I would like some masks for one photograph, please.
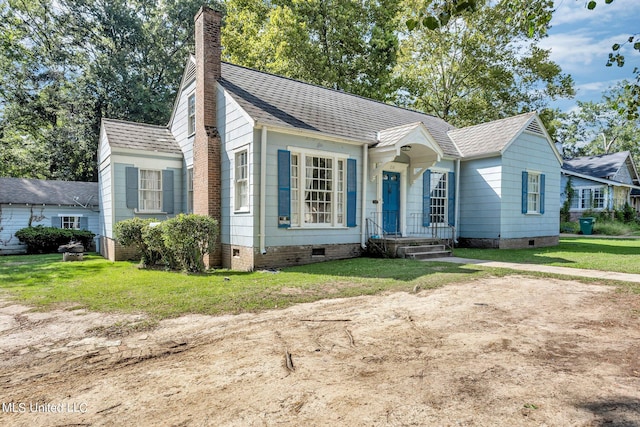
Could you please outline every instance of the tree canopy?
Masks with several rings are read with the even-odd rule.
[[[393,98],[392,73],[395,64],[398,45],[398,20],[399,0],[364,0],[360,1],[326,0],[297,1],[293,0],[227,0],[227,15],[222,37],[225,58],[234,63],[379,100],[386,101]]]
[[[438,116],[460,126],[497,119],[527,111],[545,109],[551,99],[573,96],[573,82],[570,76],[562,74],[560,67],[549,58],[549,51],[536,46],[539,38],[545,36],[545,30],[530,35],[528,25],[515,25],[510,19],[513,15],[510,1],[491,2],[487,0],[475,0],[473,10],[467,10],[449,18],[433,28],[421,26],[416,27],[402,38],[401,51],[396,73],[400,88],[399,99],[403,104]],[[530,0],[531,6],[546,4],[546,0],[540,1]],[[412,2],[407,2],[410,14],[414,9]]]
[[[97,180],[96,152],[101,117],[107,117],[159,124],[167,123],[178,82],[193,41],[193,17],[202,3],[198,0],[179,1],[131,0],[100,1],[96,0],[0,0],[0,175],[73,180]]]

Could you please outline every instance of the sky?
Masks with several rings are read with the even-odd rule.
[[[605,67],[613,43],[625,43],[629,37],[637,33],[636,40],[640,42],[640,0],[616,0],[611,4],[605,4],[604,0],[598,0],[595,10],[587,10],[585,0],[555,0],[556,11],[553,15],[549,36],[541,41],[540,46],[551,50],[551,59],[561,66],[562,70],[573,77],[577,96],[572,100],[564,100],[555,102],[551,105],[567,112],[575,107],[575,100],[600,102],[603,91],[623,79],[632,79],[634,67],[640,67],[640,54],[627,44],[620,50],[626,57],[625,66],[620,68],[615,65],[611,67]]]

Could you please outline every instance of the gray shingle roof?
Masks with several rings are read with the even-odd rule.
[[[629,150],[621,152],[596,156],[588,156],[565,160],[562,167],[563,170],[582,174],[599,178],[612,179],[623,166],[630,154]]]
[[[530,112],[503,119],[454,130],[448,132],[449,137],[455,142],[464,157],[471,157],[488,154],[499,153],[509,144],[518,133],[536,114],[535,112]]]
[[[51,205],[98,205],[98,182],[79,182],[46,180],[15,178],[0,178],[0,203]]]
[[[107,136],[110,146],[114,147],[181,154],[181,150],[174,137],[167,127],[144,124],[119,120],[109,119],[103,119],[102,124]]]
[[[458,151],[446,133],[455,128],[442,119],[422,113],[386,104],[350,94],[222,62],[222,77],[220,83],[255,121],[262,124],[321,132],[330,135],[366,142],[373,145],[377,143],[377,132],[394,127],[422,122],[446,155],[459,156]]]

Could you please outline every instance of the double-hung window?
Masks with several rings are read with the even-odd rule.
[[[527,212],[532,213],[536,213],[540,212],[540,174],[530,172],[528,175],[528,181],[527,208]]]
[[[595,209],[604,209],[606,197],[606,187],[588,187],[586,188],[578,188],[571,202],[571,207],[582,210]]]
[[[246,150],[235,153],[235,211],[247,211],[249,208],[249,194],[248,171],[248,151]]]
[[[194,203],[193,178],[193,168],[189,168],[188,170],[187,168],[187,209],[188,213],[193,213],[194,208],[193,207]]]
[[[162,173],[158,170],[148,170],[140,169],[139,174],[139,207],[140,211],[155,212],[160,212],[162,209]]]
[[[326,154],[303,153],[291,153],[291,225],[300,227],[309,226],[344,226],[346,213],[345,177],[346,159]]]
[[[430,178],[430,213],[429,224],[442,224],[447,223],[448,213],[447,215],[448,201],[447,173],[432,171]]]
[[[80,217],[78,216],[62,216],[61,219],[61,228],[66,229],[80,229]]]
[[[195,112],[196,108],[195,99],[195,94],[193,94],[188,97],[188,135],[190,136],[194,134],[195,132],[195,116],[196,118]]]

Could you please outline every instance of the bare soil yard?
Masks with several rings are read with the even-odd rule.
[[[514,276],[475,281],[412,294],[398,292],[375,296],[328,300],[260,313],[214,317],[194,315],[163,321],[154,329],[136,332],[135,324],[144,318],[102,314],[70,309],[41,313],[5,300],[0,301],[0,424],[4,426],[110,426],[114,425],[233,426],[287,425],[383,426],[499,426],[640,426],[640,296],[618,291],[611,287],[559,280]]]

